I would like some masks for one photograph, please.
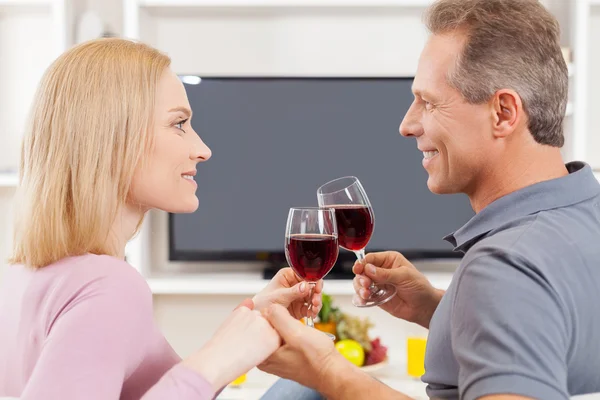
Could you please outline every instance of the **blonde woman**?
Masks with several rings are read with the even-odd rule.
[[[193,177],[198,163],[209,160],[211,152],[191,127],[191,111],[184,88],[170,68],[169,57],[145,45],[119,39],[101,39],[78,45],[59,57],[47,70],[36,96],[23,144],[13,257],[0,287],[0,396],[16,396],[22,399],[68,400],[73,399],[212,399],[228,382],[262,362],[280,346],[280,337],[258,311],[274,303],[284,304],[297,318],[305,314],[308,291],[288,269],[281,271],[263,291],[236,308],[206,345],[182,362],[153,322],[152,297],[145,280],[124,259],[124,249],[150,208],[182,213],[193,212],[199,206]],[[316,314],[320,306],[320,293],[311,298]]]

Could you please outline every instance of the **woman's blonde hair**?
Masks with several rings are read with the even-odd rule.
[[[119,210],[127,201],[133,176],[152,147],[152,122],[157,84],[163,72],[170,64],[169,57],[146,45],[122,39],[96,39],[76,46],[61,55],[47,70],[36,93],[22,145],[20,169],[20,182],[16,198],[17,211],[15,225],[13,254],[9,262],[37,268],[48,265],[65,257],[88,253],[116,255],[116,250],[107,244],[111,229]]]

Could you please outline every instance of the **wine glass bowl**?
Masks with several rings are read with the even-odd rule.
[[[310,314],[312,307],[312,299],[316,283],[330,272],[337,260],[339,251],[338,234],[334,208],[327,208],[307,207],[303,208],[290,208],[288,215],[285,238],[285,253],[288,263],[298,276],[305,280],[310,285],[310,293],[308,298],[307,325],[314,328],[314,322]],[[330,338],[335,339],[334,335],[325,332]]]
[[[318,188],[317,193],[318,203],[320,207],[334,208],[338,232],[338,239],[340,247],[355,253],[358,260],[363,262],[365,258],[365,249],[370,240],[374,230],[375,220],[372,207],[365,190],[358,178],[351,176],[347,176],[330,181]],[[390,300],[396,293],[396,287],[390,284],[375,285],[373,282],[369,288],[370,296],[366,299],[355,296],[352,303],[358,307],[370,307],[380,305]]]

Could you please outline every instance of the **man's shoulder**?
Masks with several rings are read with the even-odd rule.
[[[592,282],[600,282],[600,270],[597,266],[600,259],[600,223],[572,207],[567,207],[537,213],[507,224],[491,232],[477,242],[467,251],[455,275],[454,289],[458,291],[474,285],[482,289],[479,294],[485,297],[487,291],[494,291],[498,290],[511,293],[518,289],[532,294],[537,292],[540,298],[552,301],[565,310],[568,298],[577,299],[577,304],[571,304],[571,308],[584,301],[583,294],[592,295],[598,289]],[[576,224],[564,222],[570,218],[575,218]],[[565,280],[565,271],[569,271],[569,278]]]
[[[564,263],[571,266],[591,258],[595,258],[599,250],[598,242],[600,238],[600,213],[594,213],[589,204],[580,204],[540,212],[508,222],[488,233],[470,248],[463,259],[463,264],[469,264],[478,259],[489,257],[502,260],[506,263],[517,263],[524,266],[529,266],[543,273],[549,273],[556,272],[556,268],[545,267]]]
[[[505,224],[494,229],[477,240],[468,250],[465,254],[460,265],[465,266],[482,259],[500,258],[507,262],[511,262],[517,259],[522,260],[526,260],[529,252],[523,250],[528,249],[537,248],[541,247],[537,239],[540,227],[538,221],[538,215],[531,215],[517,220],[510,221]]]

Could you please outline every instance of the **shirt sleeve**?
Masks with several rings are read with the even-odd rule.
[[[545,400],[568,399],[566,363],[569,333],[563,306],[558,295],[535,267],[513,255],[498,253],[477,257],[467,264],[458,277],[458,285],[454,302],[451,323],[452,348],[459,365],[459,390],[461,399],[470,400],[493,394],[512,394]]]
[[[155,385],[143,396],[141,400],[158,400],[171,399],[196,400],[213,399],[217,395],[211,386],[202,376],[181,364],[177,364],[163,376],[159,382]]]
[[[151,294],[145,281],[132,267],[120,265],[121,271],[90,279],[75,290],[68,300],[61,304],[59,310],[48,322],[47,335],[39,358],[20,399],[73,400],[77,399],[98,400],[119,399],[124,381],[138,368],[152,341],[152,335],[155,331],[154,326]],[[148,400],[169,398],[186,399],[212,399],[215,393],[208,383],[199,375],[181,365],[176,365],[163,376],[141,399]]]

